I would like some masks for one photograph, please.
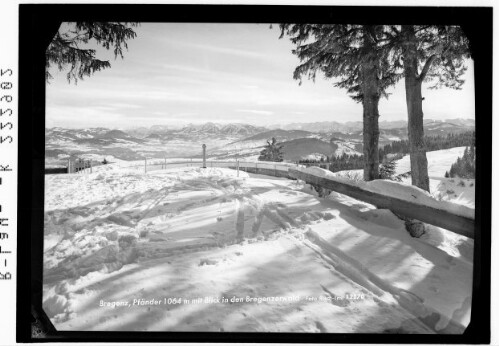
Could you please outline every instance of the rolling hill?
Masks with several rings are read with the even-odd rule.
[[[299,138],[282,143],[283,146],[284,160],[294,162],[299,160],[309,155],[314,154],[321,154],[327,156],[331,156],[336,150],[338,146],[333,143],[328,143],[316,138]]]

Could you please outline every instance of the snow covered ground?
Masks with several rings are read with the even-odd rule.
[[[436,151],[427,152],[428,168],[428,172],[430,180],[430,192],[433,197],[438,200],[451,201],[455,203],[474,208],[475,204],[475,196],[474,179],[450,178],[445,178],[445,172],[450,170],[451,165],[456,162],[457,158],[462,157],[466,147],[457,147]],[[410,159],[409,155],[405,155],[402,159],[396,161],[396,175],[402,174],[410,171]],[[361,179],[363,175],[363,170],[350,170],[338,172],[338,175],[346,177]],[[402,179],[402,182],[408,185],[411,185],[411,177]]]
[[[58,330],[203,331],[438,333],[461,333],[468,323],[471,306],[473,240],[439,229],[419,239],[411,238],[405,230],[403,222],[387,210],[378,210],[369,205],[336,193],[325,199],[319,198],[310,186],[291,180],[251,174],[220,168],[185,167],[146,173],[112,164],[95,168],[92,174],[46,175],[45,209],[44,308]],[[469,184],[450,194],[443,186],[441,199],[454,202],[458,193],[463,199],[471,197]]]

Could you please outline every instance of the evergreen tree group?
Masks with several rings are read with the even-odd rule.
[[[457,177],[469,179],[475,179],[476,159],[476,151],[474,141],[469,147],[467,146],[462,157],[458,157],[457,161],[452,165],[449,171],[445,173],[445,177],[449,177],[452,178]]]
[[[445,136],[438,135],[436,136],[425,136],[424,140],[427,152],[446,149],[463,146],[469,146],[474,139],[475,131],[468,131],[461,133],[450,133]],[[408,154],[410,151],[408,140],[398,140],[400,141],[395,141],[379,149],[380,157],[381,158],[388,154],[397,153]]]
[[[319,160],[309,159],[304,159],[299,161],[298,164],[311,165],[323,164],[325,169],[325,164],[329,163],[329,169],[333,172],[348,170],[363,169],[364,160],[363,155],[350,155],[343,153],[342,155],[336,156],[328,156]]]
[[[451,133],[444,136],[425,136],[425,141],[428,151],[433,151],[447,149],[462,146],[470,146],[469,152],[474,156],[475,150],[474,144],[475,132],[473,131],[458,133],[460,134]],[[381,179],[390,179],[393,175],[395,170],[396,160],[401,158],[401,155],[409,154],[409,144],[408,140],[395,141],[379,149],[379,162],[381,162],[379,174]],[[323,163],[326,169],[325,163],[329,163],[329,169],[333,172],[362,169],[364,160],[362,155],[350,155],[344,154],[337,156],[329,156],[320,160],[308,159],[301,160],[297,163],[307,165],[315,165]],[[394,158],[388,159],[388,154],[396,155]]]
[[[318,166],[322,168],[328,169],[333,172],[362,169],[364,161],[362,155],[348,155],[344,153],[342,156],[332,156],[324,158],[320,160],[306,159],[298,161],[299,164]],[[379,179],[387,179],[400,181],[400,177],[395,176],[397,160],[384,158],[380,158],[379,171]],[[329,167],[326,165],[329,164]]]

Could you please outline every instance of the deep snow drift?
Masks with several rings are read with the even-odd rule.
[[[330,332],[443,333],[461,333],[468,323],[471,306],[473,240],[436,228],[420,239],[411,238],[405,230],[403,222],[387,210],[378,210],[368,204],[334,193],[326,199],[318,198],[310,186],[292,180],[249,174],[221,168],[179,168],[148,173],[107,164],[88,174],[46,176],[45,211],[44,308],[58,330],[203,331]],[[455,195],[445,192],[442,200],[453,201]]]

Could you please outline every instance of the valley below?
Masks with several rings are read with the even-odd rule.
[[[92,161],[94,165],[100,164],[104,159],[108,162],[141,160],[146,159],[202,158],[202,144],[206,144],[208,160],[234,160],[257,161],[260,153],[269,140],[276,138],[277,142],[283,145],[284,162],[293,162],[306,159],[319,159],[327,157],[362,154],[362,123],[354,122],[343,124],[332,122],[326,123],[305,123],[288,125],[281,128],[267,128],[244,124],[221,124],[209,123],[174,128],[163,126],[153,126],[149,128],[116,129],[98,128],[79,129],[51,128],[46,129],[45,168],[66,167],[68,159],[75,159],[79,158]],[[446,120],[448,121],[425,120],[425,134],[432,136],[444,136],[450,133],[458,134],[474,129],[474,120],[466,119]],[[380,132],[379,147],[401,140],[407,139],[407,125],[402,122],[380,122]]]

